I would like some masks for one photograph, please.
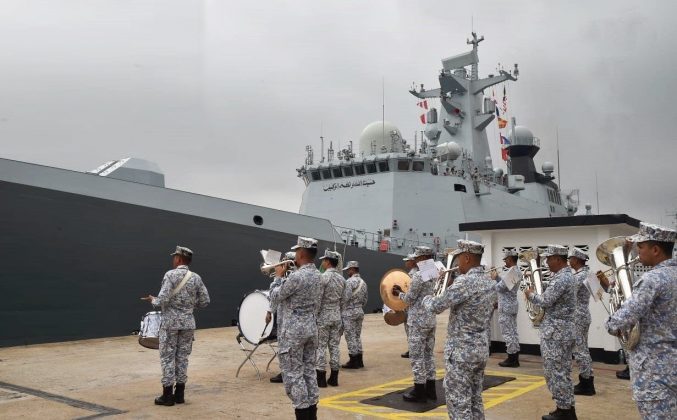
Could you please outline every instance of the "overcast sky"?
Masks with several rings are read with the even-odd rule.
[[[84,171],[109,160],[132,156],[156,161],[164,171],[169,187],[297,212],[304,186],[294,170],[303,164],[305,145],[312,144],[318,157],[320,133],[337,146],[356,140],[366,124],[381,119],[382,83],[384,79],[386,119],[398,125],[405,138],[413,142],[413,133],[422,129],[415,98],[406,91],[414,81],[435,88],[441,58],[466,51],[471,26],[487,39],[480,45],[480,76],[495,73],[498,62],[508,67],[519,62],[521,80],[508,86],[509,112],[541,138],[542,149],[535,162],[556,161],[556,139],[559,132],[562,189],[580,188],[581,203],[596,204],[596,175],[601,213],[621,213],[663,224],[673,223],[668,213],[677,211],[677,105],[677,38],[675,2],[626,0],[575,2],[532,0],[457,2],[448,1],[188,1],[90,0],[0,1],[0,157]],[[494,123],[488,131],[495,163],[501,161]]]

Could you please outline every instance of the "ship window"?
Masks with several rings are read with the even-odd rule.
[[[350,166],[348,166],[343,168],[344,175],[348,177],[353,176],[353,168]]]
[[[422,235],[425,237],[426,235],[425,231]]]
[[[317,181],[321,179],[319,171],[311,171],[311,176],[313,181]]]
[[[378,162],[379,173],[380,172],[385,172],[389,171],[389,168],[388,161],[380,161],[382,162]]]
[[[372,173],[376,173],[376,164],[372,162],[373,163],[367,163],[366,166],[367,172],[371,174]]]
[[[467,193],[466,186],[462,184],[454,184],[454,191],[462,192]]]
[[[398,160],[398,170],[401,171],[408,171],[409,169],[409,160]]]
[[[323,170],[322,171],[322,175],[323,179],[331,179],[331,173],[329,169],[325,169]]]
[[[413,164],[413,171],[423,171],[424,169],[424,162],[422,161],[414,161]]]
[[[257,215],[256,214],[253,218],[253,222],[257,225],[259,225],[259,226],[263,224],[263,218],[261,216]]]
[[[363,175],[365,174],[365,170],[364,165],[360,164],[355,166],[355,173],[358,175]]]
[[[332,171],[333,177],[336,178],[340,178],[343,176],[341,170],[341,168],[333,168]]]

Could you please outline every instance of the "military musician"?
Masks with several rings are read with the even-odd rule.
[[[271,302],[271,310],[266,315],[266,324],[272,321],[272,314],[274,312],[277,331],[276,331],[278,338],[278,345],[281,339],[281,332],[283,328],[283,314],[284,310],[277,304]],[[281,256],[281,262],[287,261],[294,262],[295,258],[295,252],[290,251]],[[281,285],[282,278],[275,277],[269,287],[269,292]],[[282,371],[279,374],[270,378],[270,383],[283,383],[282,375]]]
[[[633,350],[628,352],[633,398],[643,419],[677,419],[677,322],[677,259],[673,258],[674,245],[677,238],[677,231],[665,227],[641,222],[638,233],[626,239],[636,244],[640,263],[653,268],[642,276],[635,284],[631,296],[606,322],[605,326],[610,334],[617,335],[639,322],[640,335],[639,342]]]
[[[499,362],[499,366],[515,368],[520,366],[519,361],[519,355],[520,349],[517,322],[518,305],[517,298],[518,285],[522,280],[522,275],[517,265],[518,253],[516,249],[510,249],[505,251],[503,259],[507,271],[500,274],[496,271],[492,271],[492,278],[497,281],[495,288],[497,292],[498,300],[498,318],[499,324],[507,349],[507,356],[506,360]]]
[[[415,260],[415,256],[413,253],[407,255],[403,260],[405,264],[405,268],[407,271],[410,278],[413,278],[414,273],[418,270]],[[405,318],[404,326],[405,334],[408,340],[409,328]],[[409,358],[409,351],[407,348],[407,352],[401,354],[401,358]],[[404,312],[407,313],[407,309],[405,308]]]
[[[544,372],[547,386],[557,406],[556,410],[547,415],[542,416],[542,420],[567,419],[576,419],[573,383],[571,378],[572,360],[572,354],[575,343],[575,324],[574,320],[576,305],[576,293],[575,282],[571,269],[567,263],[568,252],[566,247],[559,245],[549,245],[542,256],[546,258],[546,263],[552,274],[547,288],[542,294],[538,295],[530,288],[525,291],[526,298],[535,305],[539,306],[546,311],[540,326],[540,346],[543,359]]]
[[[342,319],[345,337],[349,353],[349,361],[341,367],[348,369],[358,369],[364,367],[363,358],[363,351],[361,337],[362,325],[364,317],[364,312],[363,307],[367,304],[368,296],[367,286],[364,280],[360,277],[359,268],[359,262],[350,260],[342,270],[347,271],[348,277],[344,293],[344,301],[342,315]]]

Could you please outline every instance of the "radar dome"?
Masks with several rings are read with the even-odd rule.
[[[542,170],[544,174],[549,175],[553,173],[554,171],[554,164],[551,162],[547,161],[542,164]]]
[[[387,152],[403,152],[403,141],[400,130],[392,123],[387,121],[375,121],[365,127],[360,136],[359,145],[359,151],[365,155],[371,155],[380,153],[384,146]]]
[[[462,151],[461,146],[457,143],[452,141],[450,142],[446,142],[436,146],[437,151],[437,155],[441,157],[443,161],[444,160],[448,160],[452,161],[457,159],[461,155]]]
[[[511,145],[532,145],[534,141],[534,136],[531,130],[524,126],[515,126],[514,131],[514,139],[511,138]],[[512,131],[511,134],[512,137]]]

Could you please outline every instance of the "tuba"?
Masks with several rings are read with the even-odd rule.
[[[529,268],[530,274],[525,274],[522,282],[519,289],[523,291],[529,288],[533,288],[536,294],[540,295],[543,293],[542,278],[542,272],[537,262],[538,254],[536,250],[528,250],[519,254],[519,260],[528,264]],[[544,309],[533,304],[527,298],[526,305],[527,313],[534,327],[538,327],[543,319],[545,313]]]
[[[605,241],[597,247],[596,254],[598,259],[601,263],[610,267],[616,280],[609,288],[609,311],[611,315],[618,311],[623,303],[632,296],[632,286],[634,282],[634,271],[629,268],[640,261],[637,257],[631,258],[630,247],[626,246],[626,242],[625,237],[614,237]],[[633,350],[639,341],[640,333],[640,328],[638,323],[631,327],[629,331],[621,331],[619,340],[624,348],[628,350]],[[605,273],[598,273],[598,277],[603,274]]]

